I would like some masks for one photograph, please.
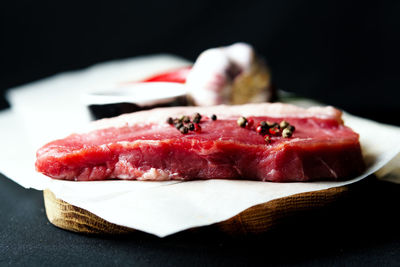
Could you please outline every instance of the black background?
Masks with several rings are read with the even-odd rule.
[[[278,87],[305,96],[317,99],[344,109],[352,113],[391,123],[400,123],[394,114],[399,112],[398,100],[400,96],[399,87],[397,52],[399,45],[399,22],[400,2],[393,1],[209,1],[82,1],[74,4],[70,1],[22,1],[1,2],[0,83],[1,91],[63,71],[83,68],[102,61],[158,53],[171,53],[193,60],[205,49],[240,41],[250,42],[268,62],[272,70],[274,81]],[[376,116],[376,110],[389,115]],[[2,98],[1,107],[7,106]]]
[[[72,1],[21,1],[0,2],[0,108],[8,107],[3,95],[6,89],[64,71],[80,69],[102,61],[158,53],[172,53],[194,61],[200,52],[208,48],[243,41],[251,43],[270,65],[275,83],[280,88],[342,108],[352,113],[384,122],[400,125],[398,60],[396,56],[399,45],[400,1],[217,1],[82,1],[72,4]],[[45,217],[41,192],[24,189],[0,175],[0,265],[95,265],[99,263],[106,265],[136,264],[141,265],[241,265],[254,264],[293,265],[400,265],[400,244],[399,219],[397,215],[400,192],[400,186],[377,181],[372,177],[352,187],[350,196],[328,208],[297,216],[266,235],[256,238],[236,239],[212,232],[179,234],[162,240],[144,234],[122,237],[92,237],[75,234],[52,227]]]

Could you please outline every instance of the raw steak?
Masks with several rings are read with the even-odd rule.
[[[305,109],[281,103],[270,104],[266,103],[235,106],[186,107],[162,108],[123,115],[115,118],[93,122],[85,132],[70,135],[64,139],[53,141],[40,148],[37,153],[36,170],[55,179],[76,180],[80,181],[114,179],[151,180],[233,179],[246,179],[277,182],[344,179],[359,174],[364,167],[359,141],[359,135],[343,124],[340,111],[331,107],[314,107]],[[261,121],[274,121],[279,122],[284,119],[296,128],[291,137],[272,136],[268,144],[263,136],[257,133],[254,128]],[[178,117],[182,115],[191,115],[196,112],[203,115],[200,132],[190,131],[185,135],[166,122],[167,117]],[[239,116],[251,117],[255,122],[253,127],[240,128],[236,122]],[[208,118],[213,114],[217,114],[217,121]]]

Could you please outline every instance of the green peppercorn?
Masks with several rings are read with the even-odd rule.
[[[289,126],[289,123],[287,121],[283,120],[282,120],[279,125],[281,129],[284,129]]]
[[[247,119],[244,117],[239,117],[237,121],[237,123],[240,127],[244,128],[245,127],[247,123]]]
[[[217,120],[217,117],[214,113],[211,117],[211,118],[213,121]]]
[[[267,135],[264,137],[264,141],[269,144],[271,142],[271,138]]]
[[[193,123],[189,123],[187,126],[190,131],[191,131],[195,130],[195,127]]]
[[[287,138],[291,137],[293,133],[290,129],[286,128],[282,131],[282,137]]]
[[[187,127],[183,126],[179,128],[179,131],[183,134],[187,134],[189,130]]]

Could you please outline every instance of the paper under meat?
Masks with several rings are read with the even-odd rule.
[[[40,190],[48,188],[59,198],[71,204],[85,209],[112,223],[140,230],[161,237],[173,234],[186,229],[213,224],[231,218],[247,208],[278,198],[300,193],[337,187],[356,182],[379,170],[382,175],[393,173],[383,167],[390,163],[390,168],[397,167],[396,163],[391,162],[400,153],[400,128],[386,125],[344,114],[343,118],[346,124],[360,134],[360,139],[367,168],[363,174],[348,181],[338,182],[278,183],[248,181],[217,180],[182,182],[175,181],[159,182],[127,181],[75,182],[53,180],[36,172],[34,168],[35,152],[39,145],[37,141],[52,140],[56,135],[49,122],[46,128],[29,128],[22,118],[27,114],[23,114],[15,101],[12,111],[0,112],[0,124],[2,128],[0,135],[0,172],[26,188],[34,188]],[[30,98],[29,106],[24,106],[23,110],[34,109],[36,113],[40,112],[50,118],[52,109],[45,105],[46,90],[57,90],[57,85],[66,88],[68,84],[76,84],[83,81],[89,77],[95,81],[114,68],[104,67],[73,74],[64,75],[24,87],[41,93],[34,99]],[[83,109],[72,109],[67,105],[60,105],[57,116],[78,117]],[[68,90],[61,90],[59,94],[62,102],[63,94],[69,94]],[[85,122],[82,118],[74,127]],[[29,125],[34,125],[36,121],[29,121]],[[118,69],[118,64],[114,63],[114,67]],[[33,136],[39,137],[32,141]],[[35,120],[32,115],[29,120]],[[41,122],[42,127],[46,124]]]

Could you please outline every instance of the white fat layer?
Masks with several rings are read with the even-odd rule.
[[[161,128],[170,126],[166,122],[167,117],[177,117],[183,115],[191,115],[197,112],[203,115],[209,116],[215,113],[219,119],[226,119],[238,116],[266,116],[270,117],[299,118],[307,118],[314,117],[324,119],[333,119],[342,122],[341,117],[341,111],[330,106],[324,107],[317,107],[303,108],[289,104],[277,103],[263,103],[259,104],[231,105],[222,105],[206,107],[181,107],[159,108],[151,110],[137,112],[126,114],[113,118],[100,120],[93,122],[80,132],[87,132],[93,130],[115,127],[120,128],[118,127],[130,126],[140,124],[158,124],[157,127]]]
[[[152,168],[146,171],[144,171],[139,168],[130,168],[131,172],[127,173],[123,173],[113,174],[112,177],[122,179],[135,179],[139,181],[158,181],[179,180],[185,180],[181,177],[180,177],[178,173],[172,173],[172,172],[154,168]]]
[[[160,170],[162,169],[151,168],[151,169],[143,173],[143,175],[137,178],[137,180],[146,181],[146,180],[159,181],[165,181],[173,179],[178,180],[184,180],[176,173],[172,173],[168,171]]]
[[[137,140],[133,141],[121,141],[115,142],[125,148],[127,148],[139,146],[144,143],[147,145],[151,145],[155,146],[160,144],[162,142],[159,140]],[[112,144],[114,143],[110,143],[110,145]]]

